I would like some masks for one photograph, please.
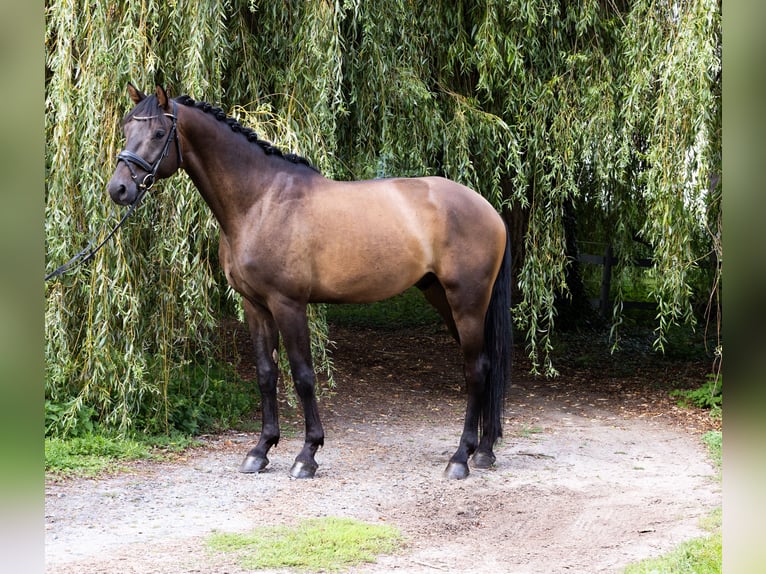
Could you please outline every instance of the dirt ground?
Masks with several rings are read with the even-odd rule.
[[[292,480],[287,473],[301,443],[302,422],[293,409],[283,408],[283,439],[271,454],[268,472],[244,476],[235,469],[258,435],[240,432],[204,437],[204,445],[167,462],[136,462],[112,476],[95,479],[49,480],[46,486],[46,572],[53,574],[128,573],[243,573],[230,556],[210,554],[204,541],[212,531],[247,531],[263,525],[290,524],[309,517],[338,516],[398,526],[406,541],[399,552],[352,571],[367,573],[401,572],[580,573],[620,572],[627,563],[661,553],[686,540],[704,534],[698,521],[721,504],[721,487],[699,437],[717,425],[704,412],[678,408],[668,393],[670,383],[700,383],[708,366],[697,362],[659,358],[637,347],[613,357],[595,351],[587,339],[567,346],[566,356],[557,363],[562,375],[552,381],[530,376],[528,362],[517,352],[512,389],[506,407],[505,437],[496,449],[497,465],[489,470],[474,469],[466,481],[446,481],[441,475],[460,435],[464,406],[457,346],[445,335],[434,330],[387,332],[334,328],[337,392],[319,403],[326,432],[325,447],[318,452],[319,469],[315,480]],[[252,376],[247,352],[243,350],[241,371]],[[246,334],[238,334],[242,349],[247,349]]]

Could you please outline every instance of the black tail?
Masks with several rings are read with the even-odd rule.
[[[509,234],[506,228],[506,245],[503,260],[494,284],[490,301],[485,320],[484,343],[485,349],[490,365],[485,388],[485,397],[482,413],[482,420],[483,433],[488,435],[490,447],[502,434],[502,427],[506,390],[510,385],[512,349],[511,296],[511,259]]]

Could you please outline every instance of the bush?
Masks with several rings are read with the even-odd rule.
[[[251,412],[258,404],[257,386],[243,381],[229,365],[191,365],[182,371],[182,376],[174,378],[168,387],[166,402],[159,411],[142,413],[143,420],[141,425],[150,433],[171,433],[175,431],[192,435],[207,431],[227,428],[236,423],[245,415]]]
[[[83,396],[67,396],[56,399],[48,398],[45,403],[45,437],[75,438],[118,431],[122,434],[138,429],[150,434],[161,434],[170,435],[177,433],[192,435],[230,427],[255,409],[259,401],[256,385],[242,380],[230,365],[212,364],[190,364],[175,373],[165,389],[141,401],[141,406],[126,428],[118,428],[93,406],[86,403]]]
[[[722,374],[711,374],[707,376],[707,380],[700,388],[689,390],[676,390],[671,392],[671,396],[679,397],[681,406],[687,406],[691,405],[696,407],[720,412],[722,405]]]
[[[80,437],[92,433],[95,429],[96,411],[89,405],[78,404],[78,397],[67,401],[59,403],[49,400],[45,400],[45,436],[59,436]]]

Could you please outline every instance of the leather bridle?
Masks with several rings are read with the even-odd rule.
[[[151,164],[135,153],[129,150],[123,150],[117,156],[117,161],[123,161],[126,165],[131,173],[131,177],[136,184],[139,191],[139,196],[136,201],[140,201],[140,198],[154,185],[157,172],[162,161],[168,154],[171,141],[175,139],[178,165],[180,167],[182,160],[179,137],[177,135],[177,103],[173,100],[173,114],[165,113],[164,115],[172,119],[172,125],[167,135],[163,149],[153,165]],[[136,165],[147,172],[140,184],[138,180],[138,175],[134,169],[132,164]],[[141,121],[155,118],[156,116],[135,116],[131,119]]]

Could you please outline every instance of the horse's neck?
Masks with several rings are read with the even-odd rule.
[[[198,117],[193,118],[193,124],[184,126],[184,167],[202,196],[213,212],[223,232],[229,235],[235,232],[240,220],[274,187],[270,184],[276,177],[275,163],[281,160],[267,156],[257,144],[247,141],[245,137],[231,130],[229,126],[198,110],[189,110]]]

